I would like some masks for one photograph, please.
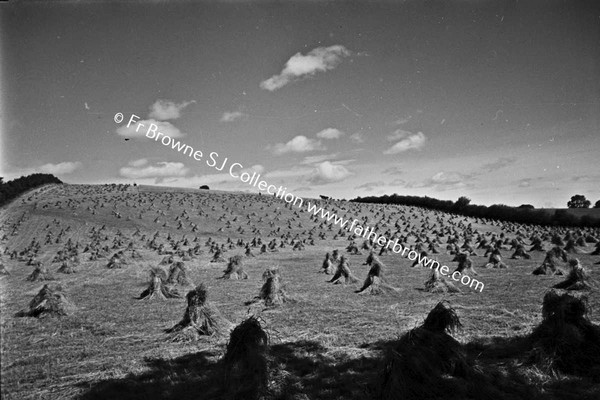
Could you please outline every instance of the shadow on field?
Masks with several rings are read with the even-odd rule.
[[[276,377],[276,381],[280,379],[277,399],[366,399],[372,397],[370,384],[374,381],[379,371],[380,359],[373,356],[367,357],[361,354],[351,355],[347,353],[348,349],[328,350],[319,343],[312,341],[298,341],[298,342],[279,344],[271,346],[271,353],[276,363],[282,367],[277,374],[286,376]]]
[[[489,385],[510,393],[510,396],[499,398],[539,399],[549,399],[595,400],[600,398],[600,376],[596,376],[595,372],[590,370],[571,371],[569,375],[561,373],[550,367],[547,360],[533,348],[531,336],[516,336],[511,338],[497,337],[476,338],[464,346],[465,350],[471,359],[476,360],[481,374],[478,380],[483,384]]]
[[[408,398],[451,399],[524,399],[530,400],[573,399],[600,399],[600,388],[597,382],[581,376],[563,376],[558,380],[525,361],[527,337],[474,339],[463,347],[473,366],[468,376],[439,375],[431,369],[427,382],[423,382],[410,390],[423,395]],[[269,390],[264,399],[276,400],[355,399],[379,399],[385,356],[400,342],[393,340],[366,344],[359,349],[336,348],[326,348],[316,341],[299,341],[271,345],[269,352]],[[125,400],[158,399],[176,400],[195,399],[211,400],[224,399],[251,400],[241,395],[232,395],[232,387],[241,386],[231,382],[225,386],[221,351],[205,350],[171,360],[157,359],[145,360],[150,371],[117,379],[108,379],[94,384],[79,399],[88,400],[121,399]],[[366,350],[378,355],[364,356]],[[418,379],[411,384],[419,382],[417,373],[412,378]],[[396,399],[388,394],[385,399]],[[422,365],[419,360],[414,360],[418,365]]]
[[[206,350],[200,352],[186,355],[175,359],[169,360],[155,358],[146,360],[147,367],[151,370],[140,374],[130,374],[124,378],[114,379],[109,379],[92,384],[91,388],[79,398],[88,400],[95,399],[121,399],[125,400],[158,399],[218,399],[217,386],[214,381],[214,372],[219,355],[217,351],[211,350]]]
[[[370,397],[368,385],[377,374],[380,361],[377,357],[350,357],[344,349],[337,352],[327,349],[317,342],[310,340],[271,345],[269,352],[270,377],[268,399],[296,400],[305,399],[364,399]],[[225,388],[223,382],[224,375],[220,351],[206,350],[171,360],[157,359],[146,360],[149,371],[139,374],[131,374],[123,378],[106,380],[89,384],[81,384],[90,389],[79,398],[83,400],[97,400],[114,399],[133,400],[170,399],[174,400],[195,399],[211,400],[224,399],[246,399],[242,396],[226,395],[225,390],[231,393],[232,382]]]

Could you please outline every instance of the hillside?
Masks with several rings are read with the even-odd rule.
[[[439,380],[441,389],[469,382],[456,398],[592,398],[600,395],[598,382],[580,373],[553,373],[509,349],[542,322],[541,305],[545,293],[565,276],[531,275],[552,247],[552,235],[588,238],[600,236],[598,230],[569,231],[471,218],[405,206],[318,201],[320,205],[350,220],[356,218],[412,248],[426,248],[430,257],[455,270],[455,250],[467,241],[476,255],[470,255],[478,280],[486,284],[482,292],[454,282],[460,293],[429,293],[423,288],[432,271],[392,252],[378,256],[385,268],[385,281],[396,290],[378,295],[355,294],[367,276],[368,243],[335,225],[268,196],[224,192],[107,185],[50,185],[30,192],[3,208],[0,215],[2,262],[11,275],[1,276],[2,392],[3,399],[66,398],[97,399],[225,399],[218,370],[230,336],[213,335],[188,342],[175,341],[164,331],[181,321],[186,305],[185,293],[191,288],[179,287],[182,298],[144,300],[136,299],[150,285],[150,269],[159,266],[168,272],[174,261],[183,261],[193,285],[206,284],[209,299],[226,319],[237,325],[251,314],[257,315],[270,338],[268,399],[362,399],[376,397],[389,348],[396,345],[398,336],[419,325],[440,300],[446,300],[456,311],[463,327],[453,336],[476,361],[480,372],[473,377]],[[16,313],[25,308],[47,281],[27,281],[37,265],[46,266],[76,309],[68,315],[48,318],[16,317]],[[265,269],[278,266],[289,302],[274,308],[243,304],[259,294]],[[325,254],[336,249],[348,260],[348,266],[359,282],[346,285],[327,283],[332,277],[321,272]],[[592,255],[595,245],[591,240],[577,245],[575,256],[593,278],[597,279],[599,255]],[[213,261],[217,247],[225,260],[240,254],[248,280],[221,279],[227,262]],[[531,259],[511,259],[513,239],[519,238],[529,250],[533,236],[541,237],[544,251],[531,251]],[[485,247],[478,248],[484,238],[488,243],[501,240],[500,256],[506,268],[489,268]],[[70,249],[78,255],[66,261],[76,270],[71,275],[57,272],[65,260],[55,261],[59,251]],[[600,310],[600,297],[596,288],[588,293],[590,310]],[[358,245],[354,255],[345,250],[353,240]],[[121,251],[117,267],[109,262]],[[600,316],[591,314],[591,322],[600,324]],[[261,252],[261,244],[272,245]]]

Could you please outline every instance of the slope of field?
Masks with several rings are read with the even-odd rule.
[[[346,252],[350,233],[268,196],[157,188],[80,185],[50,185],[27,194],[3,209],[0,216],[2,261],[11,274],[1,278],[2,392],[3,399],[221,399],[218,366],[229,337],[212,336],[194,342],[172,342],[164,331],[180,321],[186,306],[186,298],[148,301],[135,299],[149,285],[149,271],[166,257],[147,245],[152,238],[167,251],[200,245],[202,253],[185,261],[192,282],[207,284],[209,300],[235,325],[257,311],[270,337],[270,364],[273,368],[268,398],[297,399],[366,399],[376,393],[386,351],[402,333],[419,325],[438,302],[446,299],[458,314],[463,327],[453,336],[461,343],[496,343],[499,350],[516,336],[529,334],[541,320],[542,296],[564,276],[535,276],[530,273],[544,260],[545,252],[532,252],[530,260],[510,259],[510,244],[501,251],[507,269],[483,268],[488,260],[481,248],[471,258],[485,289],[481,292],[456,283],[462,293],[430,293],[423,290],[431,269],[411,266],[412,260],[390,253],[381,256],[388,283],[399,291],[376,296],[356,294],[370,267],[363,265],[369,251],[354,255]],[[409,207],[337,202],[320,204],[346,218],[363,218],[380,233],[402,236],[411,247],[427,238],[438,240],[439,254],[429,254],[453,270],[456,264],[446,248],[448,237],[458,238],[458,245],[475,236],[502,238],[505,242],[518,236],[527,238],[540,228],[460,217]],[[600,398],[600,386],[589,377],[547,373],[516,359],[479,357],[479,363],[497,376],[498,398]],[[78,309],[71,315],[54,318],[15,318],[45,283],[25,280],[35,268],[27,263],[32,257],[46,265]],[[260,292],[263,270],[278,265],[287,292],[294,301],[277,308],[263,310],[243,304]],[[361,282],[353,285],[332,285],[320,270],[325,254],[337,248]],[[225,258],[242,255],[248,280],[221,280],[226,263],[212,262],[214,243],[223,248]],[[79,245],[80,261],[74,274],[56,273],[60,264],[51,261],[69,240]],[[594,248],[590,243],[577,256],[593,277],[597,277],[599,256],[590,255]],[[103,257],[92,261],[84,248],[91,243],[93,231],[100,238]],[[110,256],[123,249],[128,263],[121,268],[107,269]],[[266,244],[275,239],[278,251],[261,253],[251,242],[260,239]],[[595,289],[589,293],[590,309],[600,310],[600,297]],[[236,244],[240,240],[257,256],[245,257],[245,248]],[[295,242],[306,240],[304,250],[293,250]],[[38,255],[31,254],[32,241],[40,243]],[[142,258],[127,257],[132,247]],[[599,323],[598,315],[591,315],[592,322]],[[543,242],[547,250],[552,247],[549,241]]]

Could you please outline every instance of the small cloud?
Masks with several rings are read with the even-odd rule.
[[[186,107],[191,104],[197,101],[193,100],[180,103],[176,103],[172,101],[159,99],[155,103],[150,106],[150,112],[148,116],[150,118],[161,120],[178,119],[181,115],[181,111]]]
[[[598,176],[595,177],[587,175],[582,175],[578,176],[575,176],[571,179],[575,182],[596,182],[600,181],[600,177]]]
[[[530,187],[531,185],[531,179],[527,178],[526,179],[522,179],[518,181],[518,186],[521,187]]]
[[[422,182],[411,182],[406,184],[405,187],[410,188],[434,188],[439,191],[458,189],[464,188],[472,186],[471,180],[473,176],[452,171],[442,172],[437,173],[430,178]]]
[[[224,112],[220,120],[220,122],[232,122],[245,116],[247,115],[243,113],[238,111],[234,111],[236,112]]]
[[[285,144],[281,143],[276,144],[272,147],[268,146],[267,149],[271,149],[275,155],[282,155],[288,153],[300,153],[318,150],[325,150],[320,141],[314,139],[310,139],[302,135],[300,135],[295,137],[291,140]]]
[[[35,167],[35,172],[45,173],[50,174],[57,175],[61,175],[73,173],[76,169],[80,168],[82,164],[79,162],[63,162],[55,164],[48,163],[36,168]]]
[[[410,114],[409,116],[402,118],[400,118],[393,122],[397,125],[402,125],[407,123],[412,117]]]
[[[398,129],[387,136],[387,141],[396,141],[411,136],[412,134],[411,132],[400,129]]]
[[[238,174],[244,173],[244,172],[252,174],[253,172],[257,172],[255,173],[259,174],[263,173],[265,169],[262,165],[257,164],[250,167],[237,171],[235,172]]]
[[[461,182],[468,177],[463,174],[456,172],[440,172],[436,174],[431,178],[431,182],[438,184],[453,184]]]
[[[378,181],[374,182],[368,182],[361,185],[355,187],[355,189],[365,189],[371,191],[373,188],[378,187],[385,186],[386,184],[382,181]]]
[[[294,166],[288,169],[272,170],[263,175],[266,177],[271,178],[293,178],[300,177],[309,173],[313,171],[313,169],[306,167],[300,167]]]
[[[280,74],[274,75],[270,78],[260,83],[260,88],[270,91],[274,91],[281,88],[289,83],[296,81],[304,77],[313,76],[318,72],[324,72],[334,69],[342,60],[342,58],[351,55],[351,52],[341,45],[335,45],[328,47],[319,47],[312,50],[305,55],[297,53],[289,59]]]
[[[365,141],[362,136],[360,132],[356,132],[350,136],[350,139],[355,143],[359,144],[364,142]]]
[[[400,167],[394,166],[392,167],[386,168],[386,169],[382,171],[382,173],[390,175],[399,175],[404,173],[404,172]]]
[[[482,166],[482,170],[486,172],[492,172],[503,168],[515,163],[517,159],[515,158],[517,157],[500,157],[502,158],[498,158],[495,162],[485,164]]]
[[[334,163],[337,165],[348,165],[356,161],[355,159],[346,159],[344,160],[336,160]]]
[[[152,131],[161,132],[164,136],[168,136],[172,138],[178,138],[186,136],[180,130],[169,122],[165,121],[160,121],[153,119],[149,119],[147,120],[140,120],[135,123],[132,123],[128,128],[126,124],[116,129],[116,133],[125,138],[141,138],[145,137],[146,133],[152,126]],[[156,130],[152,125],[156,126]]]
[[[321,131],[316,134],[317,137],[323,139],[337,139],[344,135],[345,133],[337,129],[333,128],[328,128]]]
[[[352,175],[352,173],[342,165],[333,164],[329,161],[325,161],[317,166],[308,180],[312,184],[322,184],[340,181],[343,180]]]
[[[391,147],[383,152],[385,154],[397,154],[412,149],[418,150],[424,146],[426,139],[425,135],[421,132],[414,134],[406,131],[398,130],[388,136],[388,140],[392,140],[401,139]]]
[[[399,186],[403,187],[406,186],[407,182],[405,180],[401,179],[396,179],[392,181],[387,185],[392,186]]]
[[[143,166],[147,163],[142,163],[141,166],[134,166],[130,162],[128,167],[122,167],[119,171],[121,176],[131,179],[154,178],[181,177],[185,176],[190,171],[183,163],[177,162],[159,162],[154,165],[149,165]],[[132,162],[138,164],[139,160]]]
[[[140,167],[147,164],[148,162],[149,161],[145,158],[141,158],[143,159],[140,159],[132,161],[129,162],[128,165],[134,167]]]
[[[308,156],[306,156],[300,163],[300,164],[305,165],[309,165],[319,163],[327,160],[334,159],[340,154],[338,153],[332,153],[330,154]]]

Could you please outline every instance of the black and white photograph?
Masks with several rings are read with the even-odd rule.
[[[8,0],[0,3],[0,397],[7,400],[467,400],[600,400],[600,0]]]

